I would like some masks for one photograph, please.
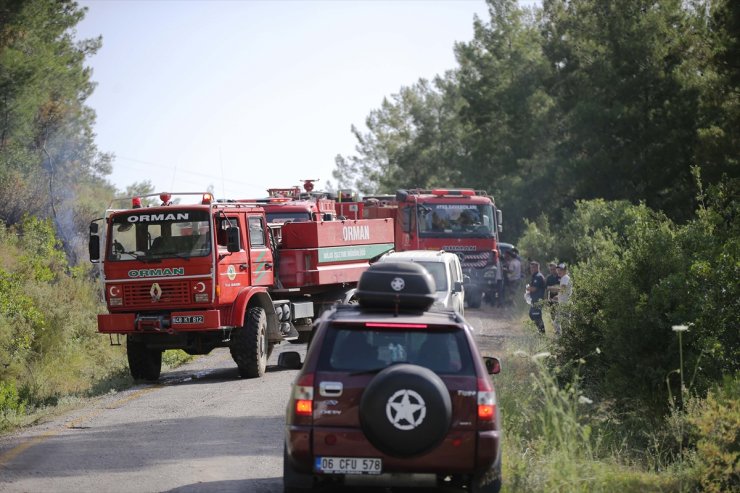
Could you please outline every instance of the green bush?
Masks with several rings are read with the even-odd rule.
[[[732,182],[722,187],[713,188],[695,219],[683,225],[676,225],[662,215],[642,206],[609,206],[601,201],[579,204],[570,220],[578,219],[578,224],[568,223],[562,230],[589,232],[583,242],[592,246],[572,249],[580,262],[571,272],[574,287],[568,328],[558,342],[557,355],[564,360],[573,360],[599,346],[604,353],[598,364],[588,366],[583,374],[584,384],[590,393],[604,399],[614,399],[622,411],[633,411],[639,419],[662,416],[668,411],[669,394],[682,395],[676,369],[680,368],[678,339],[671,330],[673,325],[688,324],[690,328],[683,336],[685,383],[699,396],[725,375],[740,371],[740,334],[737,328],[737,315],[740,311],[740,255],[740,235],[737,222],[739,206],[731,197]],[[599,226],[598,218],[612,214],[607,226]],[[583,226],[590,220],[593,226]],[[665,384],[667,376],[671,387]]]
[[[31,412],[40,407],[55,404],[60,397],[72,395],[87,395],[94,389],[101,391],[101,383],[117,376],[125,365],[125,350],[121,347],[113,347],[95,330],[97,314],[103,309],[97,285],[90,282],[90,265],[82,265],[70,270],[49,222],[27,217],[14,228],[0,227],[0,339],[0,382],[16,390],[23,408],[16,408],[18,412]]]
[[[696,475],[703,491],[709,493],[717,493],[740,490],[740,378],[736,377],[725,379],[724,384],[709,392],[705,401],[700,405],[699,413],[692,415],[688,420],[696,429]]]
[[[623,424],[608,402],[596,402],[583,392],[578,374],[588,366],[596,363],[601,356],[598,352],[571,362],[557,361],[545,351],[535,354],[529,351],[542,347],[542,337],[533,334],[516,341],[520,349],[509,351],[503,372],[495,377],[498,403],[503,420],[504,439],[503,446],[503,462],[504,492],[531,493],[546,491],[589,492],[682,492],[682,486],[690,483],[688,473],[665,467],[653,468],[651,460],[635,461],[620,443],[632,430]],[[563,382],[562,375],[565,368],[573,368],[574,379]]]
[[[0,429],[4,429],[4,424],[10,416],[17,415],[21,415],[25,413],[26,403],[19,395],[19,394],[13,382],[0,382]]]

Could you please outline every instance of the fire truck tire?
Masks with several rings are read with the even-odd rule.
[[[466,299],[467,303],[470,308],[476,308],[474,309],[480,308],[482,300],[482,293],[476,290],[474,290],[469,293],[466,293]]]
[[[230,349],[232,357],[236,363],[242,378],[257,378],[263,376],[266,370],[267,362],[274,345],[267,342],[267,319],[264,309],[260,307],[253,307],[248,310],[244,326],[237,330],[232,337]]]
[[[145,344],[141,341],[137,341],[127,338],[127,355],[131,375],[136,380],[143,380],[154,381],[158,380],[161,372],[162,354],[162,350],[157,350],[147,349]]]

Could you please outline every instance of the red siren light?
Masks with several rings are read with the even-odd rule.
[[[132,208],[141,208],[142,206],[141,198],[139,197],[133,197],[132,200]]]
[[[314,182],[319,181],[319,179],[303,179],[303,186],[305,191],[309,193],[313,191],[314,189]]]
[[[209,205],[212,203],[213,199],[213,195],[209,193],[204,193],[202,197],[202,204],[205,205]]]
[[[170,193],[161,193],[159,197],[163,204],[164,205],[169,205],[172,197]]]

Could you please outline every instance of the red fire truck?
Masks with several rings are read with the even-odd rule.
[[[340,200],[345,194],[340,193],[336,205],[338,216],[356,219],[393,218],[395,223],[395,247],[397,251],[424,249],[441,250],[455,253],[459,256],[464,272],[470,279],[465,286],[465,298],[468,306],[475,308],[480,306],[484,293],[492,298],[495,285],[498,236],[502,225],[502,213],[496,206],[492,196],[481,190],[465,189],[435,189],[431,190],[412,189],[399,191],[394,195],[365,196],[363,201]]]
[[[288,188],[271,188],[267,190],[268,194],[267,198],[238,200],[238,202],[255,202],[260,204],[265,210],[268,223],[273,224],[283,224],[287,222],[321,221],[329,221],[337,219],[335,200],[329,198],[328,194],[323,192],[313,192],[313,180],[303,180],[303,193],[298,186]]]
[[[349,302],[361,273],[369,266],[369,260],[393,248],[393,221],[389,219],[334,220],[335,214],[320,216],[302,222],[268,223],[263,204],[235,201],[216,202],[210,193],[176,194],[199,198],[198,204],[174,204],[170,193],[159,194],[161,205],[141,208],[142,200],[156,195],[131,198],[131,208],[107,209],[105,217],[91,222],[89,248],[91,262],[100,264],[108,313],[98,315],[98,331],[110,335],[112,345],[118,343],[121,333],[126,336],[130,372],[135,379],[155,380],[159,377],[163,349],[181,349],[190,354],[206,354],[217,347],[228,347],[242,377],[261,377],[265,371],[267,360],[275,344],[285,341],[307,340],[313,320],[336,302]]]

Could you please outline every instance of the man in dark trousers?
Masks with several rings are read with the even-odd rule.
[[[557,305],[557,296],[559,292],[560,284],[560,278],[557,269],[557,264],[554,262],[548,262],[549,274],[546,278],[546,304],[549,309],[550,315],[555,324]]]
[[[542,315],[542,307],[545,296],[546,282],[544,277],[540,270],[538,261],[531,260],[530,263],[531,278],[527,288],[531,298],[531,306],[529,312],[530,319],[534,322],[538,330],[541,334],[545,334],[545,327]]]

